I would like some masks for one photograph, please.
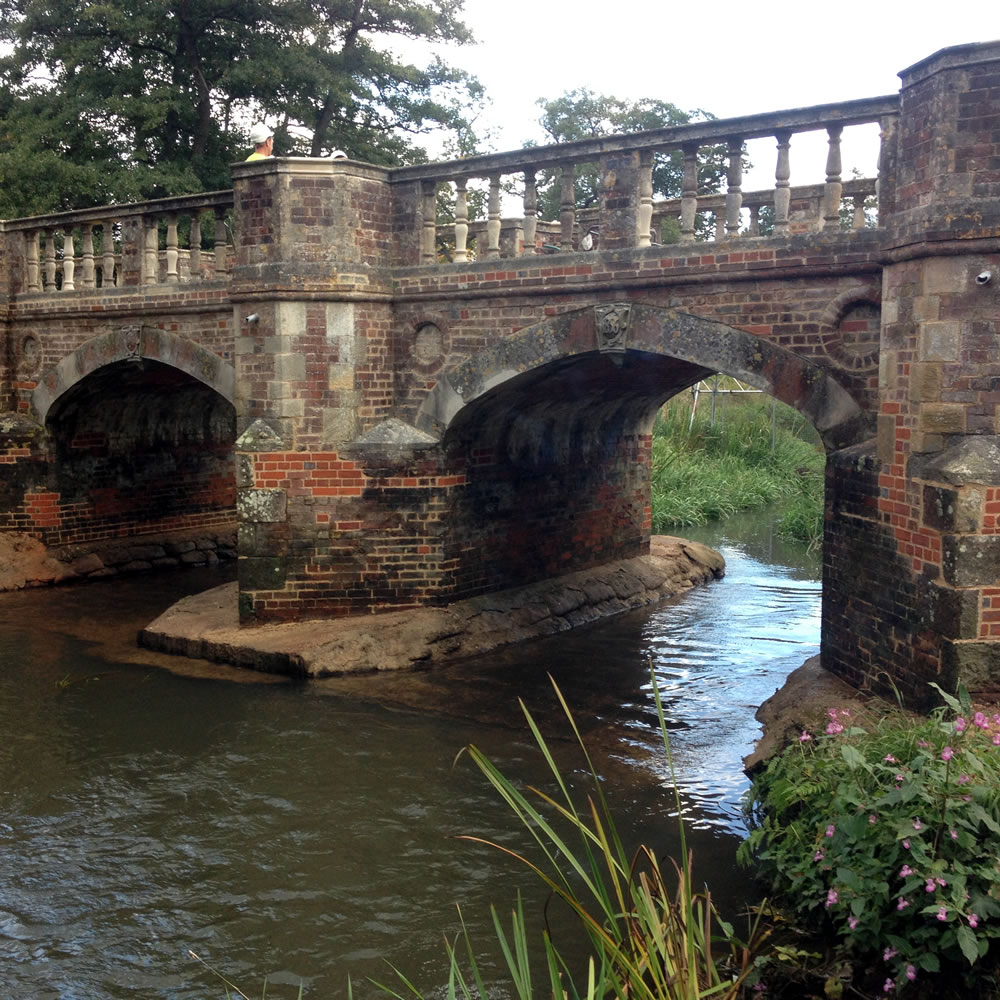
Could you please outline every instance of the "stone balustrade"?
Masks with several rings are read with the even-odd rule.
[[[898,95],[832,105],[705,122],[381,171],[397,218],[412,232],[394,244],[393,264],[400,266],[508,258],[531,254],[639,248],[709,238],[724,240],[761,236],[761,219],[766,219],[765,234],[780,237],[841,227],[841,207],[848,198],[855,229],[866,226],[865,199],[891,197],[891,139],[898,114]],[[14,294],[37,294],[195,282],[227,277],[231,239],[226,220],[234,202],[232,190],[1,222],[4,232],[23,234],[23,267]],[[842,181],[841,138],[846,127],[880,125],[882,137],[879,177]],[[825,129],[829,146],[824,184],[792,187],[790,165],[793,136]],[[746,142],[768,136],[776,140],[775,188],[747,193],[741,187]],[[657,156],[680,156],[683,172],[681,197],[667,201],[653,201],[653,171]],[[600,181],[600,206],[583,210],[576,208],[574,186],[578,170],[596,164]],[[726,191],[699,191],[699,168],[708,152],[726,162]],[[560,199],[557,219],[539,218],[539,181],[544,177],[558,185]],[[485,219],[470,219],[470,182],[485,182]],[[446,186],[452,191],[451,223],[440,225],[441,193]],[[523,211],[516,217],[500,215],[516,187]]]
[[[711,213],[716,240],[760,235],[761,209],[768,207],[768,232],[777,237],[841,226],[841,206],[849,197],[854,228],[865,227],[864,199],[885,196],[885,183],[869,178],[843,182],[841,148],[844,129],[875,123],[881,128],[880,178],[892,172],[887,152],[898,115],[898,97],[894,95],[839,104],[679,126],[627,135],[618,135],[392,170],[392,182],[418,184],[420,207],[419,263],[438,263],[443,245],[454,262],[533,254],[585,250],[598,234],[602,249],[643,248],[660,242],[662,220],[672,215],[680,243],[696,240],[698,217]],[[825,129],[828,142],[825,183],[808,187],[791,187],[791,150],[794,135]],[[746,141],[774,137],[776,147],[775,188],[746,195],[741,188]],[[656,156],[679,154],[683,165],[682,195],[676,200],[653,203],[652,175]],[[601,206],[577,211],[573,186],[580,167],[599,165]],[[723,154],[726,164],[726,191],[705,193],[698,188],[699,169],[708,150]],[[539,219],[538,177],[554,178],[560,193],[558,220]],[[486,220],[474,222],[469,219],[469,182],[486,180]],[[444,184],[452,188],[454,223],[438,225],[439,193]],[[501,216],[501,205],[513,186],[522,191],[523,213],[519,218]]]
[[[46,294],[215,280],[228,276],[232,241],[227,220],[233,207],[232,190],[24,218],[1,223],[4,232],[23,238],[19,286],[14,290],[21,294]]]

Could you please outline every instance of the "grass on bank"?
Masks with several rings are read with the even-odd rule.
[[[652,524],[654,533],[669,533],[672,529],[721,519],[737,512],[778,503],[781,513],[777,529],[782,536],[816,546],[822,536],[825,456],[816,432],[799,413],[761,393],[717,398],[714,424],[711,413],[711,399],[702,394],[693,423],[691,394],[683,393],[668,402],[657,417],[653,434],[651,483],[652,493]],[[721,380],[722,387],[729,388],[733,380]],[[773,442],[772,446],[772,405],[774,409]]]

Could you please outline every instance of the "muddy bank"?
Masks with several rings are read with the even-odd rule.
[[[724,574],[725,562],[718,552],[702,544],[668,536],[653,537],[650,554],[525,587],[477,597],[442,607],[346,619],[314,621],[240,629],[237,620],[237,584],[228,584],[180,601],[139,633],[139,643],[149,649],[299,677],[314,677],[429,667],[444,660],[477,654],[525,639],[554,634],[597,619],[654,604]]]
[[[86,579],[102,579],[119,575],[192,566],[207,566],[237,557],[235,528],[227,526],[195,532],[189,531],[137,538],[104,540],[85,545],[77,545],[49,549],[32,536],[15,532],[0,533],[0,591],[18,590]]]

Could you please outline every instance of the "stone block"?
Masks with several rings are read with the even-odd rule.
[[[943,384],[943,373],[941,364],[932,362],[916,362],[911,365],[910,372],[910,400],[917,402],[931,402],[940,401]]]
[[[304,381],[306,377],[306,368],[304,355],[300,353],[284,353],[274,355],[274,370],[275,378],[280,381]]]
[[[980,589],[957,589],[934,583],[929,586],[927,596],[930,625],[943,636],[949,639],[966,639],[976,637],[978,632]]]
[[[240,521],[270,523],[285,521],[287,512],[287,495],[283,489],[242,489],[237,491],[237,515]]]
[[[894,460],[896,443],[896,417],[891,414],[880,414],[877,418],[877,458],[884,464],[889,464]]]
[[[959,294],[965,292],[968,286],[968,277],[969,267],[966,257],[946,257],[930,258],[924,262],[922,270],[923,293],[930,296]]]
[[[972,692],[984,691],[995,692],[1000,686],[1000,642],[978,641],[945,641],[942,646],[942,674],[948,684],[942,684],[946,689],[949,684],[954,689],[960,684]]]
[[[955,362],[959,360],[961,335],[961,324],[957,321],[938,321],[920,323],[918,335],[918,359],[925,361],[936,361]]]
[[[927,433],[940,434],[960,434],[966,431],[966,407],[962,404],[931,403],[921,406],[919,417],[919,429]]]
[[[982,491],[974,488],[957,489],[928,485],[923,488],[923,511],[922,520],[925,525],[939,531],[949,533],[974,533],[980,530],[980,522],[983,500]]]
[[[928,454],[941,451],[944,446],[944,440],[943,435],[917,430],[911,434],[910,444],[911,452],[915,454]]]
[[[351,441],[357,436],[357,416],[353,407],[327,407],[322,410],[322,442],[324,446],[335,445]]]
[[[283,559],[274,557],[241,557],[237,564],[237,574],[240,591],[267,590],[283,589],[287,575],[286,563]]]
[[[879,387],[887,389],[895,388],[898,382],[898,352],[894,350],[881,350],[879,358]]]
[[[955,587],[997,586],[1000,582],[1000,535],[943,535],[942,540],[942,568],[945,581]]]
[[[938,296],[934,295],[917,296],[912,300],[911,313],[912,318],[918,322],[939,320],[940,314],[940,300]]]

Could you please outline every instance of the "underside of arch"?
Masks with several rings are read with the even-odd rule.
[[[43,376],[32,395],[32,405],[39,423],[45,425],[53,406],[81,381],[99,371],[122,362],[141,364],[148,360],[182,372],[215,391],[231,405],[235,405],[235,369],[217,355],[195,343],[158,328],[133,326],[119,329],[89,340],[63,359]]]
[[[587,308],[557,316],[525,329],[463,362],[442,377],[427,397],[416,419],[417,428],[441,440],[471,439],[503,448],[511,458],[557,458],[584,458],[591,447],[600,447],[614,429],[640,428],[668,398],[712,373],[730,374],[796,408],[815,426],[828,450],[839,450],[872,437],[871,416],[830,374],[797,354],[746,332],[683,312],[643,304],[615,304]]]

